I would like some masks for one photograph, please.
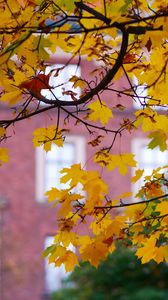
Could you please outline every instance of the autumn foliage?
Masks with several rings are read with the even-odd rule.
[[[160,167],[152,171],[150,176],[143,177],[144,171],[139,169],[133,153],[125,153],[121,146],[118,153],[112,152],[116,140],[121,139],[125,132],[132,134],[138,129],[145,133],[148,138],[148,148],[152,149],[159,147],[162,152],[167,150],[168,121],[167,117],[168,73],[168,9],[167,0],[141,1],[129,0],[71,1],[57,0],[8,0],[0,2],[0,37],[1,103],[5,104],[11,111],[15,106],[15,114],[7,119],[0,121],[0,135],[1,139],[0,158],[0,165],[8,162],[8,150],[5,146],[5,142],[8,137],[8,130],[16,123],[47,111],[57,110],[57,120],[56,124],[36,129],[33,133],[33,142],[35,147],[43,146],[45,151],[50,151],[52,142],[61,148],[66,138],[66,134],[71,132],[71,128],[60,126],[61,112],[67,113],[68,118],[74,119],[75,126],[82,124],[90,134],[89,146],[96,150],[92,158],[96,165],[100,165],[100,172],[93,170],[88,170],[79,163],[67,168],[63,168],[61,172],[61,183],[70,185],[65,189],[59,189],[55,187],[45,193],[49,202],[58,207],[57,212],[58,228],[53,245],[46,249],[45,253],[49,258],[49,262],[54,262],[57,267],[64,263],[67,271],[72,270],[79,260],[88,261],[95,267],[113,251],[118,240],[127,246],[136,250],[136,254],[144,264],[152,259],[159,263],[163,261],[168,261],[168,209],[167,202],[168,196],[167,189],[168,185],[167,166]],[[118,170],[122,180],[122,176],[127,176],[130,167],[134,169],[134,175],[131,180],[133,184],[144,177],[144,183],[133,199],[129,190],[114,199],[102,175],[102,170],[107,170],[112,178],[114,170]],[[77,62],[78,69],[83,59],[96,62],[96,69],[86,78],[73,74],[69,81],[74,85],[72,91],[66,90],[63,81],[61,85],[62,95],[61,99],[54,91],[56,87],[50,84],[53,75],[57,86],[57,79],[62,70],[66,68],[74,58]],[[138,103],[137,108],[130,118],[124,119],[117,129],[109,126],[111,119],[115,119],[115,110],[124,111],[132,100]],[[61,70],[56,68],[47,74],[45,72],[46,66],[51,66],[50,57],[61,50],[70,56]],[[75,229],[80,225],[88,223],[90,235],[85,235]],[[124,78],[126,85],[116,88],[114,84]],[[103,139],[107,134],[111,136],[111,144],[104,144]],[[50,91],[52,98],[47,98],[43,93],[44,89]],[[73,253],[69,248],[71,243],[78,251]],[[103,91],[112,96],[108,100],[103,96]],[[126,100],[123,105],[119,100],[123,96]],[[80,95],[74,91],[77,87],[81,89]],[[64,95],[69,95],[72,99],[67,101]],[[115,97],[118,101],[115,106],[112,101]],[[143,92],[139,94],[139,87]]]

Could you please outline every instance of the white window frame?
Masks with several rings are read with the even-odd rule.
[[[37,202],[42,202],[40,203],[46,202],[46,197],[44,196],[45,190],[45,163],[47,154],[46,153],[42,146],[35,148],[35,182],[36,180],[35,189],[35,198]],[[81,164],[83,168],[86,162],[86,142],[85,137],[77,135],[70,135],[66,137],[65,142],[66,143],[73,143],[75,146],[75,162],[73,163],[81,163]]]
[[[61,90],[64,86],[65,90],[71,90],[76,93],[77,93],[77,98],[81,95],[81,91],[79,87],[75,88],[73,88],[73,82],[68,81],[70,78],[75,75],[79,77],[81,76],[81,69],[78,65],[73,63],[66,65],[61,63],[57,63],[46,67],[45,74],[48,75],[50,71],[52,71],[53,69],[53,74],[51,74],[49,82],[49,85],[54,87],[54,83],[57,87],[55,88],[51,88],[51,93],[50,90],[44,89],[42,91],[42,95],[48,99],[51,100],[55,100],[54,95],[55,94],[56,96],[58,92],[62,96],[58,95],[58,99],[61,100],[72,101],[72,99],[70,95],[62,95]],[[60,70],[57,77],[54,76],[54,69],[60,69]],[[42,103],[42,105],[46,105],[48,104]]]
[[[149,139],[140,137],[139,138],[135,138],[131,141],[131,145],[132,153],[135,154],[135,158],[137,162],[137,166],[136,169],[144,169],[144,167],[139,164],[140,158],[141,157],[140,152],[143,146],[145,146],[146,149],[148,149],[147,147],[149,143]],[[145,176],[149,174],[144,174],[140,180],[133,184],[132,185],[131,187],[133,195],[134,196],[137,192],[141,186],[142,185],[142,181],[144,177]],[[160,151],[161,155],[162,153],[166,153],[167,155],[167,162],[166,162],[162,165],[165,165],[168,164],[168,150],[166,150],[163,152]],[[136,175],[135,174],[135,168],[133,169],[132,167],[132,176]],[[158,167],[161,166],[163,166],[159,164],[158,163]],[[157,166],[154,166],[154,169],[157,168]],[[152,148],[151,151],[153,151]]]

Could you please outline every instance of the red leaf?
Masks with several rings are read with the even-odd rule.
[[[22,82],[19,86],[20,88],[24,88],[28,90],[33,96],[38,97],[40,96],[41,98],[41,90],[44,89],[48,89],[52,87],[49,84],[50,74],[47,75],[43,74],[38,74],[38,75],[31,79],[32,80]]]
[[[126,63],[132,63],[136,61],[136,55],[134,54],[128,54],[130,53],[126,54],[126,55],[123,62]]]

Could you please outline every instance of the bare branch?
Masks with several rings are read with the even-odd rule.
[[[125,203],[121,202],[123,203],[119,205],[115,205],[99,206],[95,206],[96,211],[97,210],[102,209],[108,209],[121,208],[131,206],[142,204],[145,204],[156,201],[160,199],[163,199],[168,197],[168,194],[164,194],[164,195],[159,196],[149,199],[142,201],[135,202]]]

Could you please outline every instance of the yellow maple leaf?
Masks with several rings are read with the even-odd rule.
[[[92,194],[93,192],[95,195],[95,190],[96,190],[98,194],[98,190],[100,187],[101,193],[106,193],[108,192],[108,188],[104,181],[101,178],[99,173],[95,171],[88,171],[90,172],[86,172],[86,173],[82,178],[83,180],[84,190],[86,190],[88,194]]]
[[[72,188],[67,189],[63,190],[64,189],[59,190],[55,188],[52,188],[52,189],[46,192],[45,195],[48,196],[48,201],[51,202],[56,200],[60,200],[58,201],[62,203],[65,201],[75,201],[83,198],[84,197],[79,194],[73,193],[71,193]]]
[[[51,188],[50,190],[45,193],[45,194],[47,197],[49,202],[55,201],[56,200],[60,200],[62,196],[62,191],[63,190],[59,190],[56,188]],[[67,192],[67,190],[65,190],[63,191],[65,195]]]
[[[55,262],[58,258],[59,257],[63,256],[66,252],[66,247],[65,247],[61,245],[55,244],[53,244],[47,248],[44,252],[44,255],[47,256],[49,255],[48,260],[49,263],[55,263]]]
[[[143,218],[143,213],[146,209],[146,204],[142,203],[143,204],[138,204],[131,206],[126,207],[125,210],[126,216],[127,216],[129,220],[133,221],[137,220],[136,221]]]
[[[163,130],[159,130],[157,131],[152,132],[148,135],[149,136],[147,137],[152,139],[148,145],[149,150],[150,149],[153,149],[157,147],[158,145],[160,149],[160,151],[165,151],[167,148],[167,136]]]
[[[58,258],[57,259],[55,262],[56,267],[57,266],[61,266],[60,265],[64,264],[66,272],[69,272],[73,270],[75,266],[79,265],[78,259],[77,255],[73,252],[69,250],[65,252],[65,254]]]
[[[83,181],[82,183],[83,185],[83,190],[87,192],[88,197],[84,207],[86,212],[89,213],[91,213],[94,209],[95,206],[100,205],[101,205],[101,203],[104,198],[105,194],[109,193],[108,192],[108,188],[106,184],[101,178],[98,172],[92,171],[88,172],[87,172],[85,176],[82,177]]]
[[[82,89],[87,87],[87,86],[86,82],[79,77],[75,75],[73,75],[70,79],[69,81],[74,83],[73,86],[75,88],[77,88],[78,87]]]
[[[137,127],[141,125],[142,126],[142,130],[145,132],[149,131],[154,129],[156,121],[156,117],[157,113],[152,110],[152,109],[148,107],[142,110],[139,110],[135,112],[136,118],[137,118],[135,122],[134,121],[134,126]]]
[[[141,260],[142,264],[146,263],[153,259],[154,260],[158,263],[162,262],[167,259],[167,247],[164,247],[168,245],[157,245],[157,241],[159,237],[159,232],[157,232],[154,234],[149,238],[144,241],[146,242],[143,242],[143,246],[137,250],[136,254]]]
[[[155,257],[153,259],[158,263],[163,262],[165,258],[164,251],[164,246],[159,246],[161,247],[155,247]]]
[[[97,267],[101,260],[103,260],[107,257],[108,253],[108,246],[100,240],[95,239],[97,240],[92,239],[92,242],[83,247],[82,249],[80,248],[81,257],[83,261],[89,261],[93,266]]]
[[[11,105],[15,104],[21,100],[22,98],[22,93],[19,89],[15,88],[12,88],[11,91],[7,92],[6,92],[1,96],[0,100],[4,102],[8,102]]]
[[[54,242],[59,243],[60,243],[64,246],[67,247],[71,244],[75,246],[77,245],[77,239],[78,237],[76,233],[72,231],[66,230],[62,231],[61,229],[57,234],[54,239]]]
[[[116,216],[111,222],[109,226],[107,228],[105,234],[107,239],[108,238],[114,236],[112,235],[119,236],[121,231],[124,226],[124,228],[126,227],[125,224],[126,217],[124,216]]]
[[[78,242],[80,246],[80,252],[82,252],[86,245],[90,244],[92,240],[93,239],[89,236],[87,235],[83,235],[79,237]]]
[[[19,70],[15,70],[14,76],[13,77],[15,81],[15,84],[18,86],[23,82],[27,80],[27,76],[24,74],[25,73]]]
[[[141,258],[142,265],[143,264],[148,262],[155,257],[155,251],[156,239],[154,237],[150,237],[147,241],[143,243],[143,246],[136,251],[136,254],[138,258]]]
[[[155,132],[155,134],[158,140],[158,136],[160,133],[160,137],[162,140],[162,136],[164,133],[167,134],[168,123],[168,119],[167,116],[159,114],[155,111],[148,107],[142,110],[138,110],[135,114],[137,118],[134,124],[137,128],[140,124],[142,126],[142,130],[145,132],[152,131],[150,132]],[[153,137],[152,136],[148,136],[151,137]],[[152,134],[153,135],[154,137],[154,134]]]
[[[0,165],[1,167],[2,163],[7,163],[9,161],[8,150],[9,149],[4,148],[0,148]]]
[[[160,215],[164,215],[168,214],[168,205],[167,201],[162,201],[161,203],[157,204],[156,209],[159,213],[160,211]]]
[[[134,159],[134,154],[129,153],[125,153],[118,155],[113,155],[109,153],[106,151],[99,151],[101,152],[97,152],[94,157],[94,161],[98,163],[102,166],[104,166],[110,171],[111,171],[116,168],[118,168],[119,172],[121,175],[125,175],[128,171],[128,166],[134,167],[136,166],[136,162]]]
[[[62,147],[63,145],[63,137],[62,135],[64,130],[57,129],[56,127],[55,125],[51,125],[51,126],[44,128],[40,128],[36,129],[33,133],[34,136],[33,141],[35,147],[37,147],[43,145],[45,151],[47,152],[51,150],[51,146],[53,142],[55,144],[59,147]],[[56,135],[56,130],[57,130],[57,134]]]
[[[134,157],[134,155],[130,153],[124,153],[126,154],[117,155],[113,155],[111,156],[111,160],[109,164],[108,169],[111,170],[115,168],[116,167],[118,167],[119,172],[121,175],[125,175],[128,171],[128,166],[134,167],[136,166],[136,162],[133,157]]]
[[[111,109],[108,108],[104,102],[97,100],[89,105],[88,108],[89,108],[93,111],[89,114],[88,118],[92,121],[95,121],[100,120],[100,121],[102,124],[103,125],[107,124],[110,118],[114,117],[113,116]]]
[[[75,202],[83,198],[84,197],[78,194],[72,193],[74,194],[67,194],[61,199],[60,200],[61,206],[57,213],[59,217],[67,217],[70,212],[72,209],[72,202],[75,201]]]
[[[63,168],[60,172],[61,174],[65,174],[64,173],[66,174],[62,176],[60,180],[61,183],[66,183],[70,181],[70,183],[69,183],[71,187],[74,186],[76,186],[80,181],[82,184],[82,178],[85,173],[85,171],[81,169],[81,164],[74,164],[69,168]]]
[[[69,213],[71,210],[72,206],[72,202],[75,201],[79,200],[83,198],[84,197],[79,194],[74,193],[70,193],[70,190],[73,188],[63,190],[59,190],[56,188],[52,188],[52,189],[46,192],[45,194],[48,198],[48,201],[51,202],[55,201],[54,205],[55,204],[60,203],[61,205],[57,213],[59,217],[60,216],[66,217]]]
[[[6,129],[4,127],[0,127],[0,137],[2,137],[6,135]]]
[[[107,228],[107,225],[108,227],[110,223],[111,225],[111,221],[110,218],[106,215],[105,217],[103,213],[99,213],[99,215],[97,212],[97,218],[95,219],[96,220],[90,223],[90,227],[92,230],[93,234],[97,235],[99,234]],[[100,220],[101,218],[101,222],[97,222]]]
[[[144,169],[138,169],[137,171],[136,169],[135,175],[131,178],[131,182],[134,183],[138,181],[142,176],[144,172]]]
[[[61,245],[57,243],[53,243],[53,244],[46,249],[45,248],[44,255],[44,256],[48,256],[48,264],[53,263],[56,265],[54,266],[59,266],[63,264],[64,264],[66,272],[68,272],[74,269],[74,266],[79,264],[77,255],[72,251]]]
[[[143,223],[137,223],[133,225],[132,225],[130,229],[130,233],[133,234],[132,239],[133,244],[135,245],[139,244],[140,246],[144,241],[144,234],[142,233],[144,228],[143,225]]]

